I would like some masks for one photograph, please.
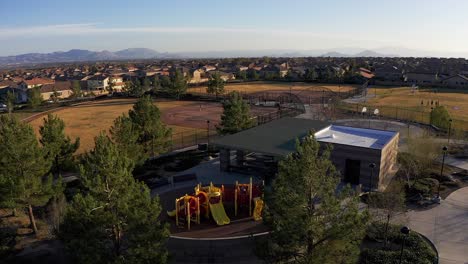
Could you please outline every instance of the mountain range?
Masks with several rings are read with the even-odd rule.
[[[282,57],[304,57],[308,56],[327,57],[398,57],[398,55],[391,55],[384,53],[371,50],[365,50],[357,48],[352,48],[331,50],[252,50],[248,51],[244,50],[193,52],[176,52],[172,53],[164,52],[160,52],[146,48],[131,48],[117,51],[94,51],[79,49],[74,49],[67,51],[61,51],[49,53],[32,53],[10,56],[0,57],[0,66],[14,66],[32,64],[68,62],[98,61],[119,60],[146,59],[160,59],[183,58],[216,58],[239,57],[259,57],[263,56]]]
[[[74,49],[64,52],[63,51],[48,53],[31,53],[12,56],[8,56],[0,57],[0,65],[13,65],[32,64],[43,63],[66,62],[95,61],[114,60],[137,59],[169,58],[173,58],[174,56],[167,53],[162,53],[151,49],[143,48],[131,48],[113,52],[105,50],[103,51],[92,51],[88,50]]]

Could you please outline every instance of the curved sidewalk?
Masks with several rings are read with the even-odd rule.
[[[414,230],[424,235],[434,243],[438,250],[441,264],[468,264],[468,186],[456,191],[451,194],[437,206],[429,210],[423,211],[411,211],[407,213],[409,227]]]

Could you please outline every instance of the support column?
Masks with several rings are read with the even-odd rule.
[[[244,152],[246,151],[238,150],[236,152],[236,165],[238,166],[242,166],[245,160],[246,153]]]
[[[224,149],[220,149],[220,170],[223,171],[229,171],[230,163],[230,149],[226,149],[222,148]]]

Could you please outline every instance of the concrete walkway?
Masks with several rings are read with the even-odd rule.
[[[451,194],[437,206],[429,210],[423,211],[409,211],[406,216],[408,220],[408,226],[412,229],[424,235],[434,243],[439,252],[440,259],[440,263],[445,264],[468,264],[468,186],[456,191]]]

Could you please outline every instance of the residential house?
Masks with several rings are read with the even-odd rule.
[[[438,76],[436,73],[416,72],[409,72],[405,74],[405,80],[407,84],[411,85],[430,86],[439,85],[440,83]]]
[[[377,66],[374,71],[374,74],[373,83],[379,85],[402,85],[403,83],[403,70],[395,66],[385,65],[381,65],[383,66]]]
[[[36,77],[28,80],[24,80],[20,85],[24,87],[25,88],[30,89],[35,87],[39,87],[46,84],[52,84],[56,81],[50,79],[40,78]]]
[[[107,92],[107,90],[109,82],[109,77],[102,75],[95,75],[87,79],[87,87],[90,92],[101,94]]]
[[[72,89],[72,83],[69,81],[58,81],[53,84],[46,84],[41,86],[40,88],[40,92],[43,100],[48,100],[52,99],[56,96],[61,99],[65,99],[69,97],[73,94]]]
[[[27,102],[27,94],[26,89],[23,88],[16,83],[16,82],[8,80],[3,80],[5,81],[0,81],[0,101],[5,101],[7,97],[8,92],[12,93],[15,97],[15,103],[23,103]]]
[[[449,88],[462,89],[468,89],[468,79],[466,76],[459,74],[441,80],[442,86]]]
[[[202,69],[197,69],[192,72],[192,77],[189,82],[191,84],[196,84],[203,83],[208,81],[208,79],[206,75],[204,70]]]
[[[125,86],[125,81],[124,83],[123,77],[119,76],[113,76],[109,78],[109,83],[112,83],[113,87],[112,86],[113,91],[118,92],[122,92]]]

